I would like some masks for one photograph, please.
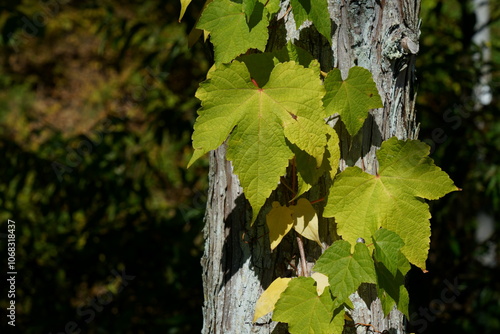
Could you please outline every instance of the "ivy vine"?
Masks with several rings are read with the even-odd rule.
[[[394,137],[383,142],[376,155],[379,167],[376,175],[369,174],[357,167],[350,167],[337,174],[340,157],[339,138],[335,130],[326,123],[329,118],[338,115],[351,136],[359,132],[371,109],[384,107],[370,72],[362,67],[351,67],[347,78],[342,78],[338,68],[324,74],[320,69],[320,64],[306,51],[290,43],[282,50],[265,53],[269,22],[280,10],[280,0],[208,0],[196,27],[209,35],[214,47],[215,63],[195,94],[201,103],[192,138],[194,153],[188,167],[206,153],[227,141],[227,159],[231,161],[253,211],[252,223],[273,191],[282,183],[290,190],[290,203],[274,202],[266,217],[271,248],[276,248],[287,233],[293,229],[301,236],[322,245],[318,225],[318,215],[310,201],[302,196],[317,184],[323,175],[331,185],[323,202],[323,217],[334,218],[340,239],[333,242],[318,259],[311,272],[302,271],[303,277],[277,278],[257,300],[254,321],[270,312],[273,320],[288,323],[290,333],[341,333],[345,324],[346,310],[354,308],[349,297],[363,283],[375,284],[386,316],[395,307],[408,316],[409,295],[403,283],[411,263],[424,270],[430,242],[430,214],[425,199],[434,200],[458,189],[449,178],[429,157],[429,146],[417,140],[400,140]],[[298,28],[306,20],[311,21],[319,32],[330,40],[331,23],[326,0],[311,0],[306,7],[305,1],[291,0],[291,10]],[[181,0],[181,18],[191,0]],[[284,179],[288,170],[292,170],[291,183]]]

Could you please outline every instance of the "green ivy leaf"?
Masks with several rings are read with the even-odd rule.
[[[383,105],[376,86],[371,74],[368,70],[361,67],[351,67],[348,76],[347,80],[342,80],[340,69],[334,69],[330,71],[324,81],[326,92],[324,99],[323,99],[327,115],[339,114],[350,135],[353,136],[359,131],[367,117],[370,109],[379,108],[383,107]]]
[[[379,164],[379,171],[378,175],[367,174],[357,167],[349,167],[337,176],[334,184],[331,188],[324,212],[324,217],[334,217],[338,225],[338,232],[343,239],[353,243],[360,237],[369,241],[378,228],[383,227],[396,233],[402,238],[405,244],[401,250],[408,260],[424,270],[429,247],[430,231],[430,215],[428,206],[422,198],[437,199],[450,192],[458,190],[446,173],[436,166],[428,156],[430,150],[429,146],[416,140],[401,141],[394,137],[382,143],[381,149],[377,153]]]
[[[324,114],[321,101],[324,91],[320,80],[314,70],[305,68],[293,62],[276,64],[270,75],[268,82],[261,88],[253,83],[247,68],[242,62],[235,61],[231,64],[218,66],[211,74],[210,79],[201,84],[196,96],[202,101],[202,107],[199,111],[199,116],[194,126],[193,140],[194,154],[189,163],[190,165],[203,154],[218,147],[231,134],[228,141],[227,158],[233,162],[234,172],[238,175],[246,197],[252,206],[255,219],[260,209],[285,173],[289,160],[293,157],[293,153],[285,139],[316,158],[316,166],[321,165],[326,143],[325,124],[322,118]]]
[[[334,309],[335,303],[327,289],[318,297],[316,286],[316,281],[310,277],[299,277],[293,279],[289,282],[286,290],[282,293],[280,298],[275,305],[273,316],[274,321],[286,322],[289,326],[288,330],[293,334],[305,334],[314,333],[318,334],[341,333],[344,325],[344,310],[342,306]]]
[[[292,10],[296,24],[296,27],[299,28],[305,20],[309,20],[313,23],[319,33],[323,35],[327,39],[330,44],[331,42],[331,20],[329,15],[328,4],[327,0],[291,0],[291,4]]]
[[[339,302],[347,301],[349,295],[355,292],[361,283],[376,283],[376,276],[374,267],[374,263],[370,255],[370,252],[364,243],[357,243],[354,247],[354,251],[351,255],[351,244],[343,240],[336,241],[321,255],[313,269],[328,276],[332,295],[338,298]]]
[[[239,55],[252,48],[264,51],[267,42],[268,36],[269,13],[262,3],[257,1],[254,5],[247,24],[243,4],[234,2],[229,0],[213,0],[206,8],[203,12],[198,23],[197,28],[210,32],[212,42],[214,46],[215,60],[217,64],[230,62]]]

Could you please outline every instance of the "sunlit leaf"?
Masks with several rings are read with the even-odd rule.
[[[328,276],[332,295],[338,298],[340,302],[347,300],[350,294],[354,293],[358,288],[361,283],[377,283],[374,264],[369,251],[366,245],[362,243],[356,243],[353,254],[351,251],[351,246],[348,241],[341,240],[336,241],[321,255],[313,269]]]
[[[372,236],[381,226],[394,232],[402,238],[404,246],[400,249],[410,262],[424,270],[430,241],[430,215],[428,206],[423,199],[437,199],[450,192],[458,190],[446,173],[436,166],[428,156],[430,148],[424,143],[414,140],[401,141],[394,137],[382,143],[381,149],[377,153],[379,168],[378,175],[367,174],[357,167],[350,167],[338,175],[330,192],[324,212],[324,217],[334,217],[338,226],[338,232],[344,240],[354,244],[359,237],[370,240]]]
[[[292,143],[312,156],[316,159],[316,166],[321,165],[326,145],[326,125],[322,117],[324,113],[321,100],[324,93],[321,81],[314,70],[300,66],[294,62],[280,63],[273,68],[266,84],[261,87],[253,81],[247,68],[244,63],[235,61],[229,65],[221,64],[211,74],[210,79],[201,84],[196,96],[203,102],[194,127],[193,140],[194,154],[189,165],[206,152],[215,149],[230,136],[228,141],[227,158],[233,162],[234,172],[238,175],[246,197],[252,206],[254,219],[270,194],[275,189],[285,172],[293,153],[288,143]]]
[[[335,303],[331,296],[329,291],[326,289],[320,297],[317,293],[316,282],[312,277],[298,277],[289,282],[287,289],[281,295],[275,306],[273,317],[275,321],[287,322],[289,326],[288,331],[293,334],[326,333],[341,333],[344,323],[344,310],[342,306],[334,309]]]
[[[266,215],[266,221],[269,231],[269,239],[271,247],[271,250],[275,249],[279,244],[285,235],[290,231],[294,224],[293,223],[294,221],[292,217],[293,212],[290,208],[285,206],[282,206],[276,201],[272,203],[272,208],[270,212]]]
[[[315,210],[311,204],[307,199],[302,198],[297,201],[297,203],[295,206],[291,206],[292,213],[292,217],[294,221],[294,229],[301,235],[306,238],[317,242],[321,247],[321,241],[319,235],[318,218]]]
[[[262,294],[257,301],[253,320],[254,322],[263,316],[274,310],[275,305],[281,294],[287,287],[289,283],[292,278],[276,278]]]
[[[369,109],[379,108],[383,107],[383,105],[375,83],[370,72],[363,68],[358,66],[350,68],[347,79],[343,80],[339,69],[334,69],[330,71],[324,81],[326,92],[324,99],[325,108],[327,115],[339,114],[350,135],[353,136],[359,131],[368,115]]]
[[[252,10],[252,14],[248,22],[247,21],[242,4],[228,0],[213,0],[202,13],[196,28],[205,30],[209,32],[211,36],[211,41],[214,45],[215,57],[216,63],[228,63],[239,55],[252,48],[264,51],[268,37],[268,31],[267,27],[269,22],[268,14],[267,10],[262,3],[256,1]]]

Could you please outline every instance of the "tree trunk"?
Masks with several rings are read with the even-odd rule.
[[[296,30],[291,12],[284,16],[289,1],[282,2],[282,20],[278,21],[276,31],[271,33],[270,44],[283,45],[284,29],[279,25],[285,22],[287,40],[300,38],[297,44],[309,50],[326,68],[338,67],[346,79],[349,68],[356,65],[367,68],[372,74],[384,103],[384,108],[373,110],[361,131],[351,139],[342,124],[332,124],[338,131],[341,141],[342,158],[340,170],[355,164],[370,173],[375,173],[377,169],[375,153],[383,141],[393,136],[403,139],[416,137],[419,131],[415,121],[414,62],[418,47],[420,0],[379,1],[371,0],[359,1],[329,0],[330,16],[334,22],[331,45],[305,24],[305,28]],[[264,207],[254,225],[250,227],[250,212],[237,177],[232,172],[231,164],[225,160],[225,145],[210,153],[209,192],[205,223],[205,252],[202,260],[205,301],[204,306],[204,333],[287,333],[285,325],[271,322],[269,315],[252,323],[255,303],[262,292],[276,277],[287,277],[295,275],[295,268],[300,268],[293,233],[289,234],[275,251],[271,254],[265,225],[265,214],[269,210]],[[350,296],[356,308],[351,314],[355,323],[372,324],[377,331],[387,330],[391,333],[404,333],[403,315],[395,309],[385,319],[373,286],[361,285],[360,293]],[[309,268],[322,251],[319,247],[306,241]],[[322,229],[332,226],[328,222],[323,222]],[[279,189],[274,195],[274,200],[279,199],[280,193]],[[366,328],[358,328],[358,333],[364,333]]]

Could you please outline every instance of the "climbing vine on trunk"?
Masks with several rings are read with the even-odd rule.
[[[197,25],[210,39],[214,46],[215,63],[195,95],[202,101],[192,136],[194,153],[188,167],[206,153],[217,148],[225,142],[227,146],[227,159],[231,162],[253,212],[252,223],[279,183],[289,192],[286,203],[274,202],[266,217],[269,242],[272,249],[276,248],[285,235],[293,229],[298,234],[297,241],[304,264],[303,238],[313,240],[323,247],[325,238],[319,233],[318,212],[328,218],[334,218],[339,238],[325,250],[311,270],[304,267],[300,272],[302,277],[276,279],[259,298],[256,305],[254,321],[270,312],[273,320],[288,323],[290,333],[342,333],[348,310],[354,307],[349,298],[363,283],[375,285],[386,316],[395,306],[407,316],[409,299],[403,280],[412,263],[424,270],[430,242],[430,212],[425,200],[434,200],[458,189],[446,174],[428,157],[430,148],[418,140],[399,140],[395,136],[383,142],[377,153],[378,169],[374,176],[357,167],[349,167],[338,174],[340,156],[339,135],[328,123],[338,117],[351,137],[359,132],[372,109],[383,108],[382,102],[370,72],[362,67],[352,67],[345,79],[337,68],[327,73],[320,71],[321,64],[304,50],[291,43],[281,50],[265,53],[268,36],[268,25],[280,8],[280,0],[212,0],[205,8]],[[290,1],[297,27],[309,19],[328,40],[331,29],[326,0]],[[305,195],[317,186],[321,178],[329,187],[320,198],[306,199]],[[181,1],[183,13],[190,1]],[[311,202],[324,207],[317,212]]]

